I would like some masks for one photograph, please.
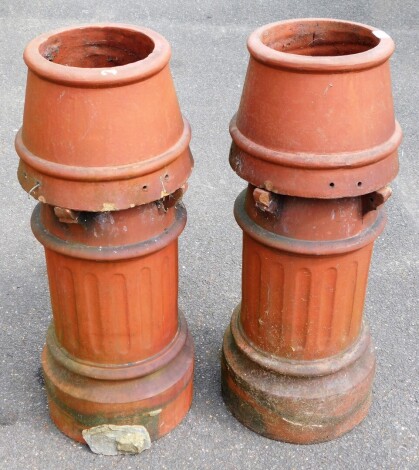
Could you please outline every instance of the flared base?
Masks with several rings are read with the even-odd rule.
[[[261,351],[257,351],[247,341],[246,348],[240,343],[244,340],[237,329],[239,310],[233,314],[232,325],[227,330],[224,338],[222,358],[222,395],[227,406],[238,420],[253,431],[269,438],[299,444],[307,444],[331,440],[349,431],[364,419],[368,412],[371,401],[371,391],[375,368],[375,356],[368,329],[364,328],[357,342],[347,351],[338,356],[316,361],[293,361],[277,358],[276,364],[271,356],[263,364]]]
[[[183,318],[183,329],[186,334],[183,344],[174,357],[162,367],[152,370],[147,366],[140,375],[126,379],[121,378],[121,369],[115,369],[115,378],[111,379],[112,371],[107,371],[105,379],[89,377],[84,373],[95,368],[81,368],[82,373],[76,372],[74,367],[65,367],[63,361],[57,356],[49,337],[42,354],[42,364],[46,385],[51,418],[59,429],[70,438],[83,443],[82,430],[105,424],[128,425],[143,425],[150,435],[151,440],[156,440],[169,432],[179,424],[188,412],[192,403],[194,358],[193,360],[193,342]],[[132,368],[139,372],[141,368],[136,363]],[[129,365],[123,374],[130,377]],[[174,343],[181,341],[183,335],[179,334]],[[178,349],[178,345],[173,343],[172,348]]]

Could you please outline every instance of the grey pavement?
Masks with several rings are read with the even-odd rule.
[[[0,185],[1,218],[0,245],[0,469],[9,469],[275,469],[419,469],[418,348],[418,234],[419,200],[418,196],[419,8],[418,0],[276,1],[177,0],[109,1],[3,0],[0,5],[0,81],[1,101],[0,144],[1,148]],[[24,99],[26,70],[21,55],[27,42],[39,34],[62,26],[99,21],[123,22],[147,26],[163,34],[173,46],[171,65],[182,110],[192,124],[195,168],[185,200],[189,216],[188,225],[180,240],[180,305],[185,313],[196,344],[195,394],[192,409],[180,426],[139,456],[102,457],[93,454],[84,446],[72,442],[56,429],[49,418],[40,370],[40,354],[51,315],[43,250],[30,231],[29,222],[34,203],[19,186],[16,179],[17,158],[13,146],[14,135],[21,124]],[[219,358],[222,336],[234,307],[240,300],[241,233],[232,216],[233,200],[245,185],[228,166],[229,137],[228,124],[238,105],[248,58],[246,39],[249,33],[262,24],[282,19],[307,16],[340,18],[370,24],[387,32],[395,40],[397,48],[392,60],[392,76],[396,113],[405,135],[400,151],[401,167],[399,177],[392,185],[395,194],[387,204],[389,220],[385,231],[376,244],[370,275],[365,314],[370,324],[376,346],[378,365],[371,410],[364,422],[350,433],[332,442],[309,446],[299,446],[272,441],[252,433],[233,418],[226,409],[221,398]]]

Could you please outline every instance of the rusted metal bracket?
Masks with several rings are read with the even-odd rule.
[[[158,208],[158,209],[166,213],[168,209],[176,205],[182,197],[185,192],[186,192],[187,188],[187,184],[186,182],[183,186],[171,194],[155,202]]]
[[[372,198],[372,205],[375,209],[382,205],[383,204],[389,199],[392,194],[392,190],[390,186],[385,186],[371,195],[370,196],[370,201]]]
[[[69,209],[56,206],[55,208],[54,206],[54,212],[56,216],[59,220],[60,222],[70,224],[75,224],[79,223],[79,218],[80,212]]]
[[[375,210],[383,204],[389,199],[392,194],[392,190],[390,186],[384,186],[384,187],[374,192],[368,194],[364,196],[364,214],[372,210]]]
[[[278,204],[272,192],[259,188],[255,188],[253,192],[253,197],[256,204],[257,208],[264,212],[273,213],[277,212],[278,208]]]

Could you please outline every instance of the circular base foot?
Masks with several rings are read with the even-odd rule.
[[[279,357],[277,370],[270,370],[251,358],[249,347],[245,354],[238,346],[229,326],[224,337],[222,360],[222,393],[225,403],[236,418],[253,431],[269,438],[299,444],[307,444],[331,440],[349,431],[362,421],[367,414],[371,401],[371,390],[375,369],[375,358],[369,333],[365,329],[358,341],[364,345],[362,353],[349,365],[342,354],[342,368],[326,375],[319,375],[301,376],[299,364],[304,366],[310,361],[295,361],[296,374],[290,373],[286,375],[278,372],[281,367]],[[234,314],[232,324],[238,318]],[[260,356],[260,352],[255,351],[255,356]],[[339,356],[335,356],[334,361],[339,361]],[[330,358],[325,360],[330,366]]]
[[[98,379],[75,373],[64,367],[53,355],[47,345],[42,352],[42,364],[47,390],[50,413],[53,421],[62,432],[76,441],[85,442],[82,436],[82,430],[104,424],[129,425],[143,425],[149,433],[152,441],[158,439],[176,427],[186,415],[192,403],[193,385],[193,344],[191,336],[187,333],[186,341],[176,356],[164,366],[145,375],[128,379]]]

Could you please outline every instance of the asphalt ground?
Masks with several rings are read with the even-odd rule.
[[[325,1],[253,1],[193,0],[125,2],[65,0],[57,2],[45,0],[5,2],[0,3],[0,80],[1,102],[0,144],[1,148],[0,183],[1,218],[0,236],[0,469],[8,469],[219,469],[419,469],[418,406],[418,220],[419,212],[418,183],[419,13],[417,0]],[[131,23],[155,29],[168,39],[173,49],[171,66],[182,110],[193,129],[192,149],[195,159],[195,167],[185,201],[189,217],[187,227],[180,239],[180,306],[185,313],[196,344],[195,394],[192,409],[180,426],[139,456],[104,457],[92,454],[86,447],[72,442],[59,432],[50,421],[40,369],[40,354],[51,315],[43,249],[30,232],[29,221],[34,203],[20,187],[16,179],[17,158],[13,145],[14,137],[21,124],[25,91],[26,68],[22,60],[22,52],[28,41],[41,33],[63,26],[103,21]],[[401,172],[392,186],[395,195],[387,202],[388,222],[385,232],[376,243],[370,274],[365,313],[375,341],[378,364],[371,410],[364,422],[351,432],[332,442],[309,446],[299,446],[272,441],[251,432],[234,419],[224,406],[220,393],[220,373],[219,360],[222,337],[233,308],[240,301],[241,233],[232,216],[233,201],[245,185],[228,166],[229,137],[228,123],[238,106],[248,58],[245,39],[256,27],[276,20],[309,16],[338,18],[370,24],[393,36],[397,49],[391,61],[396,114],[404,132],[404,139],[400,149]]]

